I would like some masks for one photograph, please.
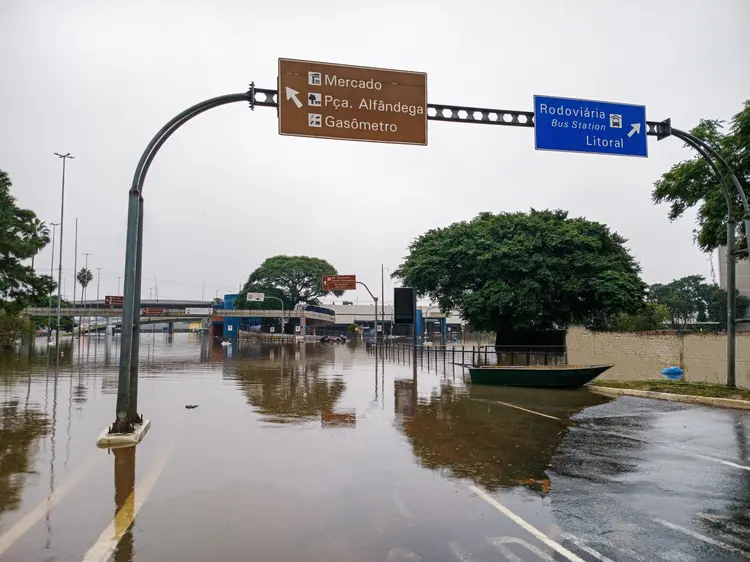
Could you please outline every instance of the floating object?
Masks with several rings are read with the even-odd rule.
[[[670,380],[681,380],[684,372],[683,369],[673,365],[673,366],[662,369],[661,374],[666,378]]]
[[[542,388],[577,388],[589,382],[615,365],[541,365],[539,366],[491,366],[469,367],[470,378],[473,384]]]
[[[196,404],[190,404],[185,406],[186,409],[194,409],[198,407],[198,405]]]

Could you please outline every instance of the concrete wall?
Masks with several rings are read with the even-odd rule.
[[[568,364],[593,364],[614,363],[615,367],[601,377],[605,379],[632,380],[662,378],[660,370],[675,364],[685,370],[685,380],[721,383],[726,382],[726,333],[703,333],[681,334],[654,332],[592,332],[580,327],[569,328],[567,336]],[[737,352],[736,377],[738,386],[750,388],[750,333],[745,332],[737,335]]]

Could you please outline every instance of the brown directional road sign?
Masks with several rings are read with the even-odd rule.
[[[105,305],[108,306],[123,306],[123,297],[121,296],[105,296]]]
[[[324,275],[322,280],[323,290],[326,291],[337,291],[356,290],[356,275]]]
[[[285,135],[391,143],[427,145],[427,77],[425,73],[384,69],[287,59],[279,59],[278,82],[278,109],[279,134]]]

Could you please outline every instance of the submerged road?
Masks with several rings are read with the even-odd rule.
[[[44,347],[30,353],[0,355],[0,561],[70,561],[391,561],[718,561],[750,560],[750,413],[627,397],[614,399],[587,392],[474,387],[464,382],[461,368],[415,369],[409,364],[376,360],[355,345],[246,345],[223,348],[190,335],[142,335],[141,407],[154,424],[141,446],[107,452],[95,449],[94,441],[115,410],[119,342],[92,338],[64,349],[59,369],[49,365]]]

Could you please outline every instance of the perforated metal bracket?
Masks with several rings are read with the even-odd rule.
[[[534,127],[533,116],[533,112],[494,109],[460,106],[433,104],[428,104],[428,120],[459,122],[494,125],[500,125],[524,127]]]
[[[534,128],[534,113],[530,111],[507,110],[436,104],[428,104],[428,120],[480,124],[508,126]],[[251,106],[270,107],[278,107],[278,90],[269,89],[253,88],[248,94],[252,96]],[[660,140],[671,134],[671,121],[668,119],[661,122],[647,121],[647,136],[657,136]]]

